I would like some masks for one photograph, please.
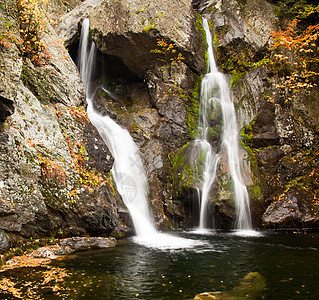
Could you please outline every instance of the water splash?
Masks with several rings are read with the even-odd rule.
[[[208,47],[208,69],[207,73],[203,79],[201,89],[198,132],[198,137],[195,142],[200,145],[205,157],[204,171],[202,175],[202,189],[200,219],[200,229],[205,228],[207,223],[206,217],[207,213],[207,206],[210,190],[216,176],[216,170],[223,151],[226,150],[228,158],[228,162],[230,173],[234,188],[234,194],[236,209],[236,228],[248,230],[251,229],[251,222],[249,202],[249,196],[241,174],[239,155],[238,136],[239,136],[234,105],[233,105],[231,93],[225,75],[219,72],[215,62],[212,44],[212,38],[207,20],[203,17],[203,26],[205,30]],[[210,134],[210,124],[213,113],[219,108],[221,111],[223,122],[221,149],[219,151],[211,146],[212,138]]]

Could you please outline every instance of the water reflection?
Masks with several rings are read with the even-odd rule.
[[[193,299],[194,295],[206,291],[221,291],[229,293],[240,284],[241,279],[251,272],[257,272],[266,279],[267,289],[263,291],[262,296],[268,299],[319,299],[317,285],[319,278],[319,233],[312,233],[297,235],[291,233],[263,232],[263,236],[239,236],[231,232],[209,232],[205,235],[189,231],[182,233],[173,233],[180,238],[185,238],[202,242],[193,247],[182,249],[157,249],[138,244],[129,239],[120,241],[117,247],[112,249],[79,252],[62,260],[55,261],[51,267],[57,267],[67,271],[68,275],[62,282],[49,282],[50,289],[45,288],[38,283],[36,276],[30,278],[26,276],[40,269],[29,269],[25,272],[13,272],[2,275],[20,282],[32,282],[28,287],[39,294],[34,299],[103,299]],[[0,295],[0,299],[16,299],[7,295]]]

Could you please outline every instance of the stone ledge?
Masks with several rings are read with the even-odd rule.
[[[91,237],[73,237],[69,238],[58,240],[56,244],[43,247],[40,248],[27,255],[13,257],[11,260],[7,261],[3,268],[0,269],[0,273],[11,269],[27,267],[38,267],[43,266],[49,264],[52,260],[57,258],[80,250],[99,249],[107,248],[111,247],[115,247],[117,242],[115,238]]]

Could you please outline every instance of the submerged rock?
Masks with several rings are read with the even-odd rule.
[[[235,287],[232,291],[228,292],[212,292],[202,293],[195,296],[194,300],[198,300],[213,299],[217,300],[224,299],[228,300],[245,299],[251,300],[258,299],[262,296],[262,293],[266,287],[266,281],[264,277],[260,273],[256,272],[250,272],[241,280],[239,285]]]

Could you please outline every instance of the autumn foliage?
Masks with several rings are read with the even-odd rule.
[[[16,0],[18,15],[20,23],[20,29],[19,29],[22,42],[20,46],[20,49],[24,55],[29,58],[34,62],[39,63],[39,59],[40,53],[44,50],[45,46],[41,39],[41,35],[46,27],[47,22],[45,17],[45,13],[44,6],[48,0]]]
[[[298,14],[287,26],[285,30],[280,30],[277,32],[272,32],[272,43],[271,48],[273,51],[273,61],[279,73],[283,79],[281,84],[277,85],[280,91],[287,101],[291,100],[295,96],[301,93],[309,93],[317,84],[319,74],[319,70],[318,66],[319,62],[318,38],[319,34],[319,23],[304,26],[306,18],[315,13],[319,14],[319,6],[310,8],[307,5],[302,8],[299,8]]]
[[[157,39],[157,48],[150,51],[150,53],[155,53],[160,55],[162,57],[158,59],[165,63],[170,64],[170,62],[175,62],[179,63],[183,60],[185,59],[181,53],[177,52],[176,45],[175,43],[171,43],[162,38],[163,39]]]

